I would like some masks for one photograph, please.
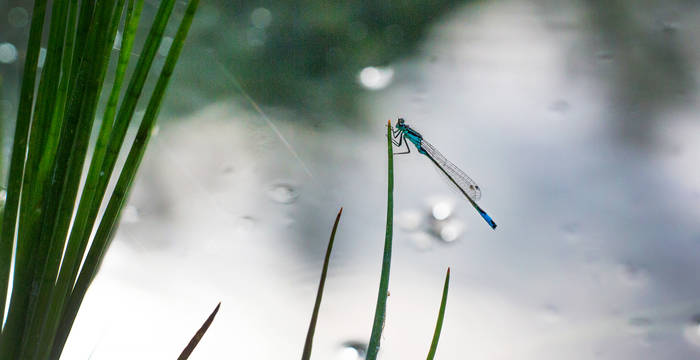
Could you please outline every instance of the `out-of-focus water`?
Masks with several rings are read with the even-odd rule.
[[[356,128],[334,121],[315,125],[298,120],[299,112],[263,106],[264,118],[246,100],[217,102],[178,122],[163,121],[150,146],[120,228],[99,275],[87,297],[66,349],[65,358],[117,359],[127,357],[166,359],[175,357],[219,300],[221,311],[191,358],[196,359],[243,358],[278,359],[298,357],[302,350],[328,237],[337,210],[344,206],[314,342],[313,358],[347,360],[362,358],[370,333],[380,273],[386,208],[386,120],[402,117],[480,184],[483,194],[480,203],[500,226],[494,232],[418,152],[395,157],[395,232],[387,317],[382,343],[381,359],[419,358],[427,354],[439,305],[445,269],[452,269],[447,311],[437,356],[442,359],[684,359],[700,357],[700,163],[700,101],[697,91],[700,53],[698,7],[680,1],[661,5],[620,2],[509,1],[476,3],[455,10],[433,26],[417,52],[409,58],[358,70],[357,81],[364,89]],[[13,21],[27,21],[18,10],[11,14]],[[258,12],[254,19],[264,23],[270,14]],[[11,53],[0,45],[0,62]],[[210,57],[212,68],[221,68],[216,58]],[[222,68],[219,79],[230,77]]]

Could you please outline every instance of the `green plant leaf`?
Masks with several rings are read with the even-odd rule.
[[[302,360],[309,360],[311,355],[313,338],[315,331],[317,321],[323,294],[327,272],[337,227],[342,213],[343,208],[341,208],[337,215],[331,233],[329,242],[325,256],[320,280],[314,307],[302,355]]]
[[[124,0],[105,0],[96,6],[99,11],[93,28],[100,29],[106,24],[109,31],[101,31],[87,39],[94,54],[87,58],[85,73],[84,95],[78,117],[68,116],[61,130],[58,152],[52,162],[41,162],[47,164],[53,162],[49,195],[43,209],[42,219],[43,227],[36,257],[37,262],[34,272],[34,284],[38,284],[38,291],[34,291],[30,296],[29,312],[26,316],[28,326],[23,337],[22,358],[43,359],[42,352],[47,352],[54,335],[46,332],[44,327],[47,317],[48,304],[50,303],[62,254],[72,218],[73,211],[77,201],[76,197],[83,172],[84,163],[89,151],[88,146],[97,106],[116,30],[116,25],[121,17]],[[67,0],[62,0],[64,8],[61,15],[67,11]],[[59,41],[64,42],[65,36],[61,32]],[[50,95],[55,102],[55,91]],[[56,116],[46,116],[52,119],[60,119]],[[41,194],[33,194],[32,197],[38,198]],[[48,154],[54,153],[50,148]],[[46,110],[46,114],[54,113]],[[55,68],[61,68],[58,63]]]
[[[55,323],[56,327],[52,327],[56,334],[55,339],[51,352],[51,359],[57,359],[61,352],[86,292],[97,271],[116,229],[121,212],[125,204],[131,186],[153,130],[162,100],[188,33],[198,5],[200,0],[190,0],[182,20],[167,56],[165,62],[126,160],[98,227],[94,238],[74,287],[68,299],[56,297],[56,301],[52,303],[51,314],[61,314],[60,322]],[[152,28],[149,35],[162,37],[162,30],[156,30]],[[130,96],[139,95],[127,89],[127,97],[122,104],[123,109]],[[165,6],[163,2],[159,11],[163,9],[168,15],[172,9]],[[144,51],[148,57],[151,47],[145,46]],[[120,109],[115,126],[115,131],[122,113]],[[114,162],[118,153],[110,153],[109,146],[107,156],[114,155]],[[160,26],[161,22],[156,20],[153,26]],[[97,192],[103,192],[105,188],[98,188]],[[143,53],[136,70],[144,57]],[[110,146],[116,140],[113,136]],[[135,86],[130,83],[130,87]]]
[[[450,273],[450,268],[448,267],[445,279],[443,290],[442,298],[437,320],[435,329],[429,352],[426,360],[432,360],[435,355],[442,327],[446,305],[448,293]]]
[[[385,242],[381,275],[377,301],[372,331],[368,347],[366,358],[368,360],[376,360],[379,351],[381,336],[383,330],[386,313],[386,304],[388,293],[392,247],[393,221],[393,189],[394,185],[393,172],[393,150],[391,138],[391,124],[389,120],[387,130],[388,158],[388,181],[387,210]]]
[[[3,231],[0,235],[0,311],[4,314],[8,288],[13,246],[19,206],[21,186],[23,181],[25,157],[34,97],[34,88],[45,15],[47,0],[37,0],[34,5],[22,82],[10,165],[6,195],[5,210],[3,216]],[[0,349],[6,349],[0,354],[0,360],[4,358],[4,351],[11,353],[14,349],[18,347],[21,334],[16,331],[7,331],[8,322],[3,327],[0,339]],[[23,265],[21,260],[16,266]],[[13,286],[24,286],[18,283]],[[23,257],[23,261],[29,260]],[[17,323],[16,327],[21,324]]]
[[[70,298],[82,299],[114,234],[121,211],[144,152],[169,80],[192,22],[198,0],[191,0],[147,106],[147,110],[109,203],[97,229],[96,248],[91,248],[85,273],[77,274],[91,234],[128,127],[175,4],[175,0],[162,1],[118,112],[116,110],[144,0],[128,0],[122,48],[95,151],[88,148],[94,124],[98,122],[96,114],[111,56],[116,32],[119,27],[127,0],[55,0],[49,4],[46,0],[36,0],[33,12],[8,177],[7,201],[0,211],[0,314],[4,313],[7,296],[11,296],[7,317],[0,334],[0,360],[29,359],[42,360],[59,357],[78,308],[67,311]],[[45,63],[38,67],[45,17],[50,14]],[[12,289],[8,295],[9,271],[14,264]],[[88,176],[84,172],[85,161],[92,156]],[[85,182],[82,194],[77,194],[83,178]],[[82,275],[81,286],[73,287]]]

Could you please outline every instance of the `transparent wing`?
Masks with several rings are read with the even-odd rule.
[[[447,174],[454,179],[454,183],[470,196],[474,201],[478,201],[481,197],[481,190],[474,180],[473,180],[455,165],[446,159],[433,145],[423,139],[420,146],[434,159],[438,166],[442,167]]]

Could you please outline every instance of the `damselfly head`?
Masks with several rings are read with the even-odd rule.
[[[405,125],[405,122],[403,118],[399,118],[397,124],[397,126],[401,127]]]

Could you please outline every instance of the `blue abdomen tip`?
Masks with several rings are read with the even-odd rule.
[[[492,228],[493,229],[495,229],[497,226],[495,222],[493,220],[487,213],[483,211],[479,211],[479,212],[482,217]]]

